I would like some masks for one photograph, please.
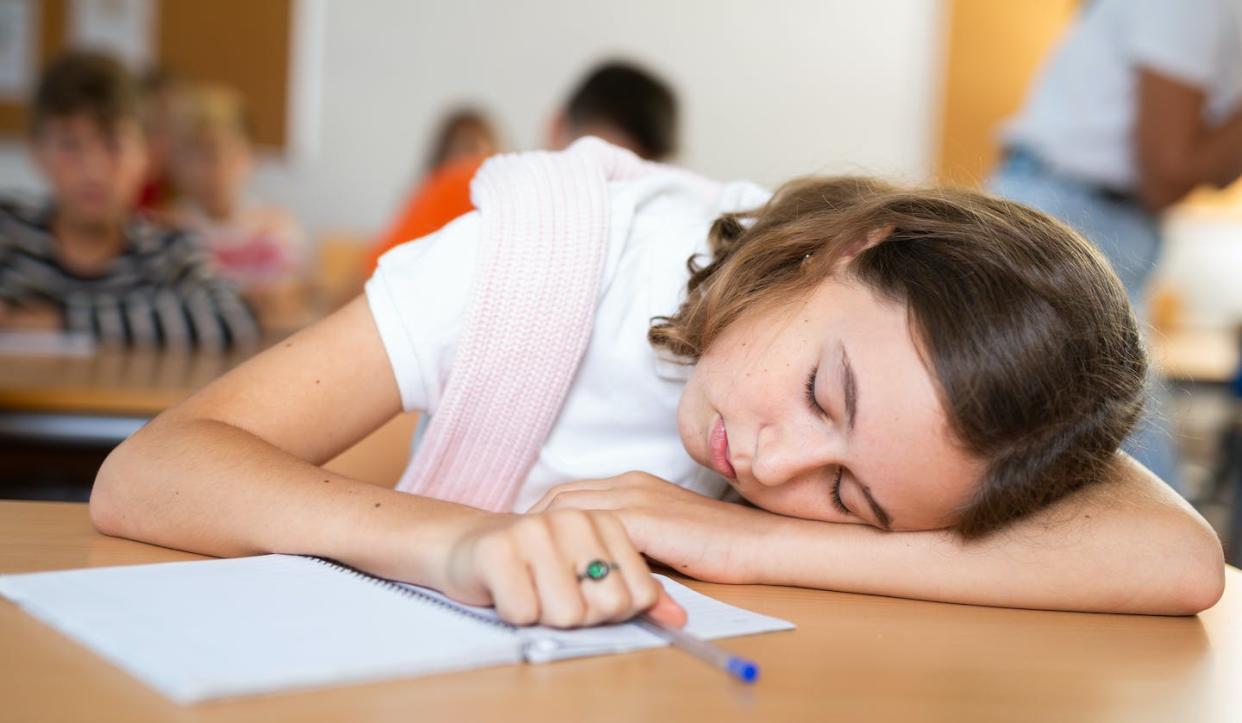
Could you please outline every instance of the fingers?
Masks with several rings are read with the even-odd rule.
[[[573,627],[585,624],[587,617],[587,604],[582,596],[572,563],[563,556],[562,542],[557,539],[558,531],[554,528],[551,516],[537,516],[520,523],[522,527],[519,538],[533,581],[541,608],[539,622],[544,625],[561,628]],[[579,539],[571,541],[585,548],[586,542]]]
[[[571,625],[592,625],[626,619],[633,615],[630,591],[619,570],[609,569],[602,579],[580,578],[591,562],[601,561],[611,566],[618,562],[604,540],[598,525],[602,516],[567,510],[554,513],[549,516],[561,549],[562,557],[569,564],[564,568],[570,573],[574,585],[584,605],[582,618]]]
[[[612,488],[610,479],[603,480],[587,480],[559,485],[552,488],[536,503],[528,510],[528,514],[541,513],[553,508],[558,500],[562,501],[575,493],[590,491],[602,492]]]
[[[519,626],[538,622],[558,629],[626,620],[658,603],[662,590],[624,531],[620,522],[610,514],[562,510],[522,517],[490,539],[481,541],[475,554],[480,573],[502,618]],[[611,565],[602,579],[579,578],[595,559]],[[672,601],[669,616],[680,610]]]
[[[524,560],[515,546],[508,544],[504,538],[497,536],[480,541],[478,556],[483,583],[490,592],[491,600],[502,619],[516,625],[529,625],[539,622],[541,607],[536,587]]]
[[[647,611],[647,615],[657,622],[668,627],[679,628],[684,627],[688,620],[687,612],[660,586],[656,603]]]
[[[613,618],[614,621],[623,620],[650,609],[656,604],[663,589],[659,582],[654,578],[646,563],[633,544],[620,521],[614,515],[604,514],[596,517],[596,523],[602,538],[618,568],[612,574],[623,578],[629,593],[630,601],[630,609],[623,618]]]
[[[558,485],[550,489],[527,513],[537,513],[556,508],[555,501],[582,492],[594,492],[603,493],[635,488],[653,484],[662,486],[670,483],[643,472],[631,471],[612,477],[579,481]],[[588,508],[592,509],[615,509],[613,505]],[[592,498],[598,500],[608,499],[604,494]],[[579,509],[587,509],[588,507],[580,505]]]

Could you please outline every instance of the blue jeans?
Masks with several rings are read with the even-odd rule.
[[[1142,329],[1147,330],[1144,293],[1160,252],[1161,240],[1156,218],[1135,203],[1108,199],[1097,188],[1053,172],[1032,156],[1020,152],[1011,154],[989,180],[988,187],[993,193],[1038,209],[1066,223],[1092,242],[1109,260],[1124,285]],[[1175,441],[1171,432],[1170,406],[1167,386],[1153,373],[1149,378],[1149,392],[1146,413],[1122,448],[1171,486],[1178,489],[1178,461]]]

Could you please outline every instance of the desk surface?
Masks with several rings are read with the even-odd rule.
[[[1239,342],[1236,333],[1226,330],[1201,330],[1186,329],[1154,333],[1149,342],[1154,365],[1165,378],[1176,381],[1189,382],[1226,383],[1233,379],[1239,366]]]
[[[670,649],[542,665],[515,666],[179,708],[0,599],[0,699],[12,720],[223,721],[372,721],[447,720],[462,721],[755,720],[1023,721],[1215,721],[1236,720],[1242,665],[1242,573],[1230,568],[1227,596],[1216,607],[1193,619],[1003,610],[786,588],[690,583],[696,588],[728,602],[795,621],[798,630],[730,640],[726,646],[761,662],[764,678],[747,688]],[[92,530],[84,504],[0,502],[0,573],[192,559],[198,556],[99,535]]]
[[[121,415],[149,417],[167,409],[251,356],[255,349],[221,353],[186,351],[104,350],[90,356],[28,356],[0,354],[0,410],[49,413]],[[1181,331],[1159,335],[1153,342],[1153,354],[1163,374],[1173,379],[1218,382],[1230,380],[1238,363],[1238,346],[1232,333],[1217,331]]]
[[[36,356],[0,355],[0,409],[33,412],[120,415],[151,417],[167,409],[254,354],[253,350],[230,352],[161,351],[149,350],[104,350],[89,356]]]

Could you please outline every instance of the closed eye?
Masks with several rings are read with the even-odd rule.
[[[805,394],[807,402],[812,411],[821,416],[826,415],[826,411],[821,406],[817,400],[815,391],[818,369],[818,365],[811,370],[806,382],[805,387]]]
[[[845,514],[852,514],[850,509],[844,503],[840,494],[840,489],[844,470],[843,466],[838,465],[835,477],[831,487],[831,496],[834,506],[841,512]]]

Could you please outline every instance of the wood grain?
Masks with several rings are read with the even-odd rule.
[[[206,721],[583,721],[871,720],[876,721],[1236,721],[1237,681],[1242,679],[1242,573],[1230,568],[1225,598],[1199,617],[1177,618],[1006,610],[777,587],[689,584],[728,602],[795,621],[798,630],[729,640],[726,646],[761,662],[762,681],[748,689],[674,650],[658,650],[535,666],[513,666],[301,693],[225,701],[186,708],[175,707],[112,666],[0,600],[0,696],[9,720]],[[0,502],[0,573],[189,559],[189,554],[101,536],[92,530],[84,504]]]

